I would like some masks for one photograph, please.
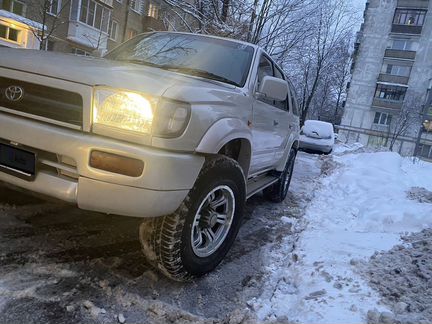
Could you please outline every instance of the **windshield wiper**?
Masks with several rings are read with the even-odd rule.
[[[195,76],[197,76],[209,79],[226,83],[231,84],[237,86],[241,86],[236,82],[219,75],[201,69],[193,68],[182,66],[178,66],[166,64],[158,64],[143,60],[139,59],[116,59],[119,61],[130,63],[139,64],[159,68],[170,71],[183,73]]]
[[[219,75],[200,69],[181,66],[165,65],[160,65],[159,68],[171,71],[178,72],[201,77],[226,83],[228,83],[237,86],[241,86],[236,82]]]
[[[154,67],[160,68],[163,66],[159,64],[158,64],[143,60],[139,59],[115,59],[118,61],[130,63],[139,64]]]

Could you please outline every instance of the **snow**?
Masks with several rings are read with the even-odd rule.
[[[334,146],[333,151],[334,154],[341,154],[355,151],[364,147],[361,143],[356,142],[351,144],[347,144],[339,143],[339,144]]]
[[[307,120],[304,125],[302,129],[303,132],[306,136],[316,138],[332,138],[333,136],[333,125],[329,123],[315,120]]]
[[[365,323],[368,310],[375,309],[381,312],[388,310],[380,302],[380,296],[368,284],[356,270],[358,262],[368,259],[378,250],[389,250],[395,245],[401,243],[400,235],[409,232],[417,232],[432,225],[432,205],[407,198],[407,193],[414,187],[422,187],[428,190],[432,190],[432,165],[425,162],[415,162],[391,152],[347,154],[332,157],[336,167],[331,175],[320,179],[313,198],[306,211],[304,219],[295,224],[295,227],[304,228],[293,255],[288,257],[284,252],[292,247],[292,242],[288,240],[269,255],[269,285],[260,298],[253,302],[260,319],[278,319],[286,317],[292,322],[309,323]],[[288,266],[291,259],[298,260],[293,266]],[[288,218],[282,218],[282,222],[287,222]]]
[[[0,10],[0,21],[2,17],[5,18],[11,19],[29,26],[34,28],[40,30],[44,29],[44,25],[37,22],[21,16],[5,10]]]

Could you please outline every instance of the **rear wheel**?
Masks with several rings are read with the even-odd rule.
[[[291,149],[289,157],[286,165],[284,171],[278,173],[279,179],[277,182],[263,190],[263,193],[266,199],[275,202],[282,202],[286,198],[289,188],[292,177],[293,170],[295,162],[296,154],[296,150]]]
[[[144,253],[150,263],[172,279],[182,281],[204,274],[214,269],[221,261],[232,245],[240,227],[246,195],[244,175],[240,166],[235,160],[222,156],[216,156],[207,160],[193,188],[176,212],[167,216],[146,220],[140,225],[140,239]]]

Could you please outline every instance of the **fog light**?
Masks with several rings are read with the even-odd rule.
[[[135,159],[122,156],[115,154],[98,151],[92,151],[90,157],[90,165],[91,167],[110,172],[124,175],[132,177],[139,177],[143,172],[144,166],[144,162],[140,160]]]

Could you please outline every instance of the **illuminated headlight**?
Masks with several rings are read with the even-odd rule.
[[[93,117],[93,125],[100,125],[118,129],[161,137],[178,137],[183,133],[188,123],[190,116],[190,105],[186,103],[162,98],[156,98],[133,92],[104,88],[95,88],[94,96]]]
[[[110,89],[103,89],[95,89],[93,112],[93,124],[97,124],[137,132],[150,134],[153,120],[154,100],[147,98],[140,94],[126,91],[114,91]]]

